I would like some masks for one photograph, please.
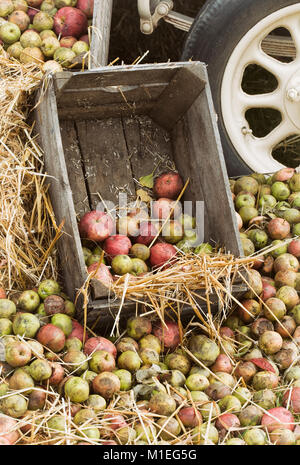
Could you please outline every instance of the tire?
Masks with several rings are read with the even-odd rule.
[[[253,172],[241,157],[232,144],[230,134],[227,133],[223,120],[221,104],[221,91],[223,78],[227,63],[235,49],[241,40],[255,25],[268,16],[287,6],[299,4],[299,2],[287,0],[208,0],[197,16],[187,37],[182,56],[182,61],[195,60],[202,61],[208,65],[208,74],[216,112],[218,116],[220,134],[226,163],[229,176],[239,176]]]

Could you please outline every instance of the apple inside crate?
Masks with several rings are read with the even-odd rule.
[[[73,298],[87,279],[87,274],[78,227],[78,220],[87,212],[96,208],[101,200],[117,203],[120,192],[126,193],[131,201],[136,199],[136,190],[141,187],[134,181],[153,172],[159,161],[159,170],[175,167],[185,182],[190,179],[182,200],[192,202],[194,207],[198,201],[204,201],[204,240],[215,242],[238,257],[242,252],[225,164],[205,65],[199,62],[147,65],[106,67],[82,73],[72,72],[56,73],[52,78],[37,108],[35,114],[40,143],[45,153],[45,171],[49,174],[50,192],[57,224],[64,220],[64,233],[58,242],[61,268],[67,293]],[[89,325],[101,314],[101,320],[112,317],[119,308],[119,302],[112,302],[105,287],[100,282],[92,280],[88,316]],[[126,303],[124,310],[133,306]]]

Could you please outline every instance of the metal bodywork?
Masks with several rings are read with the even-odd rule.
[[[172,0],[138,0],[138,9],[140,17],[140,25],[141,31],[145,34],[151,34],[157,26],[160,20],[163,19],[167,22],[172,24],[179,29],[186,31],[190,31],[189,30],[194,20],[193,18],[187,16],[173,11],[174,4]]]
[[[194,18],[182,14],[174,11],[173,12],[174,4],[173,0],[137,0],[138,10],[140,17],[140,28],[142,33],[147,34],[152,34],[158,25],[159,21],[162,19],[166,22],[181,30],[188,32],[194,22]],[[263,49],[267,54],[276,55],[279,51],[281,56],[290,58],[294,58],[295,51],[293,45],[293,41],[287,37],[273,36],[275,37],[268,37],[262,42]]]

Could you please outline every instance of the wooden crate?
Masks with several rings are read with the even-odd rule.
[[[175,63],[104,68],[83,73],[57,72],[36,110],[36,122],[45,156],[45,170],[50,176],[50,192],[57,222],[65,221],[64,229],[65,233],[58,244],[66,291],[72,297],[84,282],[87,276],[77,224],[77,220],[86,212],[94,208],[101,198],[116,202],[119,187],[135,199],[136,184],[133,180],[152,172],[157,160],[163,158],[160,168],[174,164],[184,179],[190,178],[190,183],[182,200],[205,201],[205,241],[213,240],[237,256],[241,256],[242,252],[228,180],[205,66],[199,62],[189,63]],[[119,308],[118,303],[109,303],[106,289],[97,281],[93,281],[88,321],[90,325],[101,312],[102,320],[112,317]]]

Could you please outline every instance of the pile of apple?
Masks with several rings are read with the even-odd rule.
[[[94,0],[0,0],[0,43],[11,57],[19,60],[23,63],[36,63],[43,66],[44,71],[60,71],[65,67],[70,66],[75,57],[87,53],[89,49],[88,26],[92,23]]]
[[[109,214],[102,211],[93,210],[83,215],[79,223],[79,231],[84,245],[83,250],[84,257],[89,273],[95,272],[95,278],[102,282],[105,286],[110,286],[115,278],[130,274],[134,280],[134,276],[142,276],[151,269],[161,269],[170,265],[180,250],[182,252],[192,252],[196,254],[210,253],[214,250],[210,244],[204,243],[193,247],[197,240],[195,218],[187,214],[182,214],[182,204],[176,200],[183,187],[183,180],[177,172],[168,172],[157,177],[154,182],[153,193],[156,199],[149,207],[145,204],[141,207],[129,207],[125,216],[121,216],[116,222]]]
[[[0,402],[0,445],[8,445],[20,442],[21,436],[31,438],[33,428],[38,428],[45,440],[56,442],[68,433],[71,444],[133,444],[166,443],[246,445],[261,445],[269,443],[288,445],[300,444],[300,428],[296,421],[300,411],[300,368],[298,360],[300,336],[299,313],[294,309],[283,317],[277,312],[279,322],[274,320],[273,312],[253,298],[255,291],[260,295],[263,289],[256,279],[255,289],[244,296],[245,309],[239,309],[229,316],[216,338],[194,331],[182,335],[177,323],[166,319],[165,323],[142,316],[129,317],[123,336],[115,339],[91,335],[74,319],[74,305],[62,292],[57,282],[47,279],[39,287],[8,298],[2,289],[0,301],[0,351],[1,355]],[[64,400],[68,414],[50,411],[54,402],[58,405],[56,396]]]

